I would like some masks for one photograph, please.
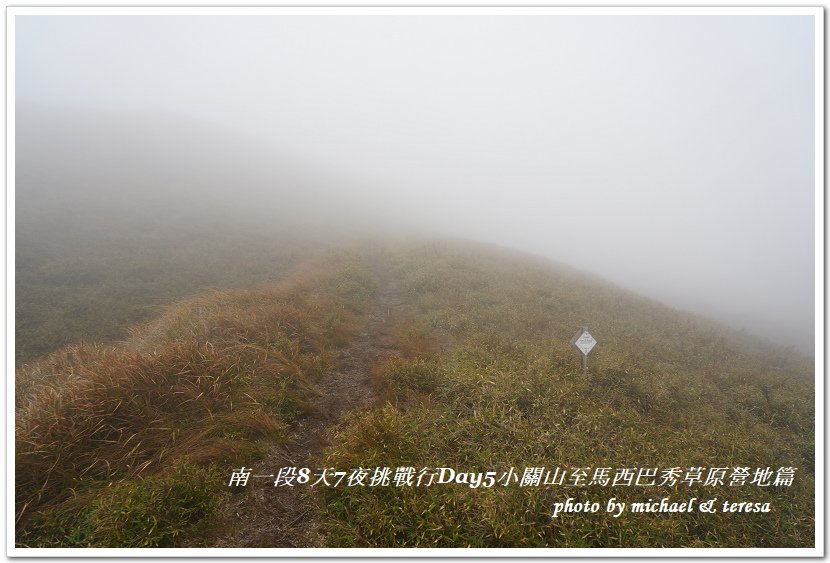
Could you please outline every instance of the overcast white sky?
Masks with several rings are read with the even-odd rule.
[[[476,16],[450,16],[18,17],[16,21],[16,100],[54,106],[127,110],[162,109],[249,131],[280,152],[342,174],[350,191],[357,185],[387,219],[538,253],[592,272],[668,304],[697,310],[811,352],[815,318],[814,21],[808,16]]]

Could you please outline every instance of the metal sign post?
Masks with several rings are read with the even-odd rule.
[[[570,343],[576,347],[581,352],[582,366],[583,371],[587,371],[587,357],[588,355],[597,343],[593,336],[589,333],[587,327],[583,327],[571,338]]]

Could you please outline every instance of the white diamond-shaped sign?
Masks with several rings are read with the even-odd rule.
[[[587,356],[597,343],[593,336],[584,327],[571,339],[571,343],[581,351],[583,355]]]

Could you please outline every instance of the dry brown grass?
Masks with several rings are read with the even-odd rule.
[[[361,315],[372,292],[368,274],[353,256],[342,254],[304,263],[290,277],[255,289],[203,294],[169,307],[161,317],[136,329],[129,340],[117,345],[77,344],[19,369],[16,375],[16,503],[18,534],[33,514],[53,507],[87,489],[157,473],[181,458],[193,463],[250,461],[257,453],[257,440],[284,436],[290,422],[308,410],[314,380],[327,369],[335,347],[349,339],[363,322]]]

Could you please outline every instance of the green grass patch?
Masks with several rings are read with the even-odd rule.
[[[684,484],[649,487],[559,486],[470,488],[461,484],[424,487],[341,487],[322,490],[329,546],[406,547],[804,547],[814,545],[813,405],[812,366],[809,361],[769,347],[700,318],[680,313],[578,274],[530,259],[472,246],[432,245],[408,247],[390,255],[407,299],[406,318],[410,326],[432,327],[434,340],[442,337],[453,344],[445,353],[429,350],[386,363],[380,375],[389,403],[380,410],[349,418],[334,438],[320,465],[342,469],[408,466],[502,473],[514,466],[521,476],[524,467],[563,468],[567,473],[579,468],[674,467],[799,467],[792,487],[690,487]],[[668,497],[680,501],[693,497],[772,503],[769,514],[626,514],[616,519],[604,512],[609,497],[628,503]],[[588,374],[582,374],[578,354],[567,341],[580,326],[588,326],[600,341],[590,358]],[[554,503],[569,498],[601,502],[601,513],[550,517]],[[397,333],[404,349],[412,338],[402,329]]]
[[[158,476],[142,477],[133,482],[121,481],[109,487],[68,500],[60,506],[40,513],[33,519],[26,532],[19,537],[18,544],[29,547],[122,547],[126,548],[157,547],[176,547],[186,540],[191,544],[208,535],[214,522],[214,511],[227,493],[222,473],[214,467],[201,467],[185,462],[179,462]]]

